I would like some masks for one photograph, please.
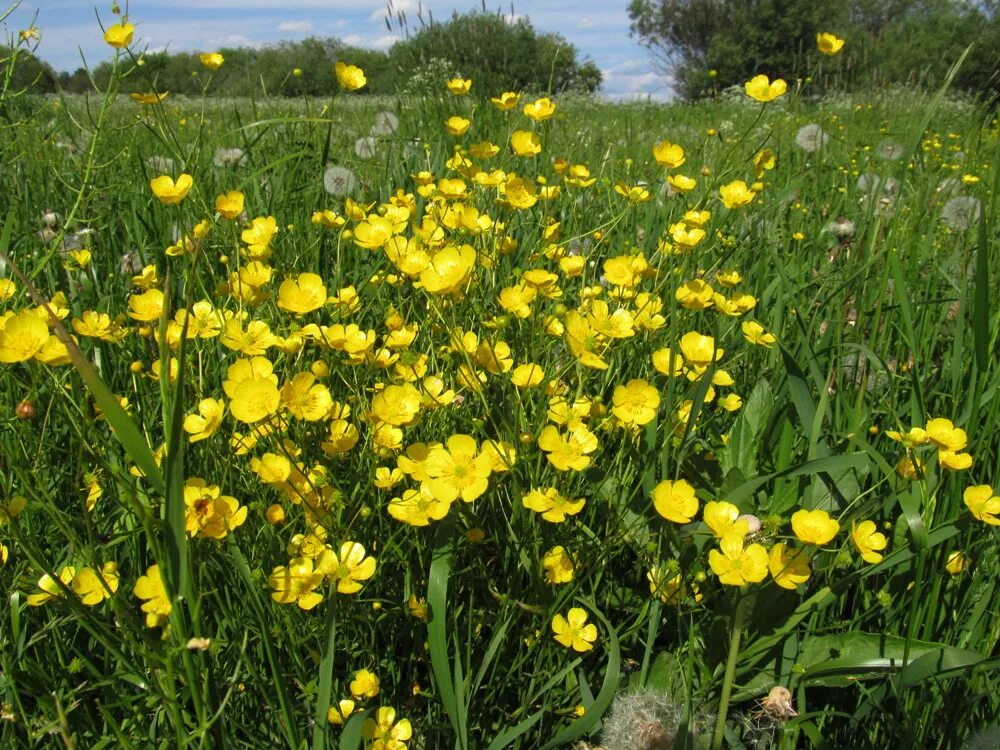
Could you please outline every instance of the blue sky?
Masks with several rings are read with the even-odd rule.
[[[396,39],[385,26],[386,0],[175,0],[140,2],[129,3],[130,19],[136,24],[138,43],[151,49],[206,51],[225,46],[262,45],[284,39],[293,40],[313,36],[335,36],[353,45],[385,49]],[[670,96],[665,78],[654,70],[647,51],[629,36],[628,0],[522,0],[513,4],[513,14],[529,18],[537,30],[559,32],[577,47],[582,56],[592,59],[604,73],[603,93],[611,97],[650,96],[659,100]],[[58,70],[73,70],[81,66],[81,52],[89,66],[109,57],[109,48],[103,43],[96,13],[106,25],[113,22],[110,0],[96,4],[82,0],[25,0],[6,21],[8,35],[30,25],[33,17],[43,36],[37,54]],[[481,0],[392,0],[395,11],[404,11],[415,28],[417,6],[437,19],[445,19],[455,10],[481,9]],[[487,8],[511,14],[511,0],[505,0],[501,6],[487,2]]]

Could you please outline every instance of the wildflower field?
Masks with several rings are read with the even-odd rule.
[[[106,29],[116,56],[109,90],[86,97],[37,97],[5,87],[2,94],[0,244],[0,746],[85,748],[546,749],[997,747],[1000,544],[997,212],[1000,129],[995,110],[939,91],[814,97],[809,83],[755,78],[740,91],[697,105],[614,104],[535,92],[484,91],[452,70],[431,96],[363,101],[364,72],[342,61],[329,100],[217,100],[208,96],[221,55],[202,55],[205,98],[117,95],[123,79],[143,76],[126,22]]]

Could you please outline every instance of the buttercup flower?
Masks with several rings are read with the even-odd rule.
[[[555,640],[562,645],[578,652],[584,653],[593,649],[593,644],[597,640],[598,634],[596,626],[591,623],[587,624],[588,614],[583,608],[574,607],[569,610],[566,617],[557,613],[553,618],[551,624]]]
[[[840,528],[839,523],[830,517],[826,511],[818,509],[810,510],[801,509],[792,515],[791,520],[792,529],[798,539],[803,543],[818,546],[823,546],[833,540]]]
[[[645,380],[639,379],[634,379],[623,385],[616,386],[613,396],[612,414],[624,425],[629,426],[633,425],[640,426],[651,422],[655,417],[660,401],[659,391]]]
[[[349,689],[352,696],[357,699],[370,698],[376,697],[379,693],[380,687],[380,680],[375,674],[365,668],[355,673],[349,685]]]
[[[338,593],[351,594],[360,591],[364,581],[372,577],[376,569],[376,559],[366,555],[365,549],[360,543],[347,541],[342,544],[338,553],[330,549],[325,550],[318,558],[316,569],[330,580],[337,582],[337,589]]]
[[[993,526],[1000,526],[1000,497],[995,496],[991,485],[976,485],[965,489],[963,495],[963,502],[977,520]]]
[[[199,60],[204,67],[213,71],[218,69],[224,63],[224,58],[222,54],[217,52],[199,53]]]
[[[367,718],[362,725],[362,737],[367,741],[366,750],[406,750],[406,741],[412,737],[412,729],[409,720],[404,718],[396,722],[396,714],[395,709],[388,707],[380,707],[373,718]]]
[[[568,515],[576,515],[582,510],[586,503],[585,499],[572,500],[561,494],[557,489],[549,487],[542,489],[533,489],[522,498],[523,506],[540,514],[544,520],[554,523],[562,523]]]
[[[664,518],[675,523],[683,524],[690,523],[697,513],[699,505],[694,489],[686,480],[681,479],[674,481],[666,480],[659,483],[653,490],[652,497],[654,506],[657,512]]]
[[[680,145],[672,143],[668,140],[664,140],[655,144],[652,150],[654,158],[659,165],[671,169],[680,167],[685,163],[686,159],[684,150]]]
[[[247,516],[246,506],[240,506],[236,499],[229,496],[221,495],[219,487],[215,485],[208,485],[202,478],[190,478],[184,482],[185,525],[188,536],[207,537],[221,540],[231,531],[243,524]]]
[[[545,574],[545,578],[548,583],[557,584],[567,583],[573,580],[575,572],[575,565],[572,557],[563,546],[559,545],[550,549],[543,555],[542,564]]]
[[[163,203],[167,205],[177,205],[186,197],[193,184],[193,179],[190,174],[182,173],[175,181],[172,177],[165,175],[154,178],[150,181],[150,187],[155,196]]]
[[[118,49],[124,48],[132,43],[135,28],[134,25],[128,22],[117,24],[107,27],[104,36],[105,42],[112,47]]]
[[[788,548],[783,542],[778,542],[770,549],[768,567],[772,577],[777,585],[786,589],[793,590],[806,581],[811,576],[811,571],[808,557],[802,549],[797,550]]]
[[[71,585],[72,590],[85,606],[95,606],[111,596],[118,590],[119,585],[118,564],[110,561],[103,564],[99,572],[89,567],[85,567],[79,571],[73,579]]]
[[[845,40],[838,37],[831,33],[825,32],[817,33],[817,46],[820,52],[825,55],[830,56],[838,54],[844,48]]]
[[[786,93],[787,85],[783,79],[775,79],[772,83],[766,75],[758,75],[745,83],[745,90],[748,96],[760,102],[769,102],[781,96]]]
[[[164,625],[173,608],[165,588],[158,565],[154,564],[148,568],[146,574],[138,578],[132,593],[143,602],[141,609],[145,614],[145,621],[146,627],[151,628]]]
[[[762,545],[754,543],[744,547],[744,535],[737,533],[729,533],[720,540],[720,550],[710,549],[708,560],[711,568],[722,584],[739,586],[762,581],[768,574],[769,557],[766,549]]]
[[[530,119],[536,122],[542,121],[550,118],[556,112],[556,104],[546,97],[542,97],[524,106],[522,111]]]
[[[878,531],[875,522],[866,520],[858,524],[852,524],[851,540],[864,561],[873,564],[881,562],[884,558],[880,551],[886,549],[887,541],[885,535]]]
[[[274,601],[283,604],[295,603],[303,610],[310,610],[322,601],[323,595],[314,590],[323,582],[325,577],[323,572],[314,570],[314,561],[309,558],[297,558],[290,561],[288,566],[277,566],[267,580],[272,591],[271,596]]]
[[[350,92],[358,90],[366,85],[367,79],[362,69],[356,66],[339,61],[334,65],[334,71],[341,89]]]
[[[429,451],[424,462],[424,470],[427,476],[426,484],[432,495],[440,501],[449,503],[459,498],[466,502],[471,502],[483,494],[488,487],[489,477],[492,471],[492,463],[489,455],[479,451],[477,442],[470,435],[456,434],[448,438],[446,447],[439,445]]]

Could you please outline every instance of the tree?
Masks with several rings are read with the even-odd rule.
[[[845,74],[837,81],[840,86],[892,83],[940,85],[950,67],[970,44],[974,46],[955,80],[954,86],[979,94],[1000,92],[1000,67],[995,51],[1000,40],[1000,15],[997,0],[832,0],[823,3],[812,0],[632,0],[629,7],[632,34],[651,50],[664,72],[674,76],[676,90],[687,98],[698,98],[716,89],[741,83],[759,72],[791,78],[808,75],[820,61],[815,46],[816,32],[829,31],[848,39],[848,47],[840,60]]]
[[[464,14],[455,13],[448,21],[441,23],[430,20],[409,37],[393,45],[389,52],[390,61],[397,73],[407,76],[434,60],[448,60],[456,73],[475,80],[478,91],[499,93],[506,90],[562,91],[575,90],[592,93],[600,86],[601,73],[592,62],[578,62],[576,48],[560,35],[553,33],[537,33],[527,19],[512,20],[499,14],[471,12]]]

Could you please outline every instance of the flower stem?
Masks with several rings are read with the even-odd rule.
[[[718,708],[718,712],[711,746],[712,750],[718,750],[722,749],[722,744],[732,687],[742,634],[746,605],[749,600],[740,590],[733,617],[727,664]]]

